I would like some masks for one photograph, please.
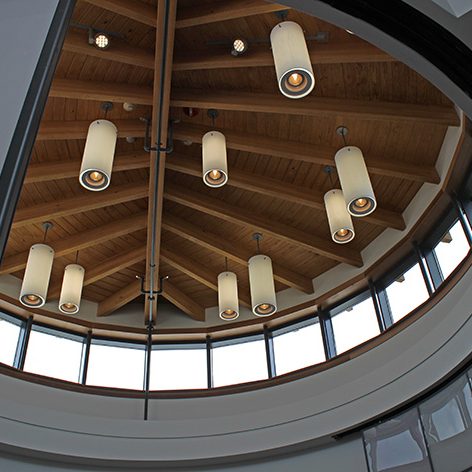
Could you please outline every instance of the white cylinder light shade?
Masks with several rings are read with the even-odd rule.
[[[286,21],[277,25],[272,29],[270,37],[271,45],[279,88],[282,94],[290,98],[301,98],[307,95],[313,90],[315,83],[314,74],[304,35],[302,28],[296,22]]]
[[[43,306],[46,302],[47,293],[54,257],[54,250],[49,246],[45,244],[35,244],[30,249],[21,289],[20,294],[20,301],[24,306],[37,308]]]
[[[255,315],[260,316],[269,316],[275,313],[277,309],[275,289],[273,275],[272,263],[271,259],[267,256],[260,254],[250,258],[248,263],[252,310]]]
[[[115,125],[111,122],[107,120],[96,120],[90,124],[86,140],[80,173],[79,182],[87,189],[93,191],[100,191],[106,189],[110,183],[118,131]]]
[[[348,211],[352,216],[361,217],[371,214],[375,209],[377,204],[368,172],[364,160],[362,152],[358,147],[350,146],[346,146],[339,150],[335,156],[335,161],[337,170]]]
[[[202,154],[203,180],[206,185],[212,187],[220,187],[226,184],[228,177],[228,175],[226,141],[225,137],[221,132],[215,131],[210,131],[205,134],[202,139]]]
[[[218,274],[218,292],[219,314],[220,318],[226,321],[236,320],[239,316],[239,307],[238,294],[237,277],[235,273],[227,271]]]
[[[59,302],[59,310],[66,314],[74,314],[79,311],[85,271],[83,267],[77,264],[70,264],[65,267],[61,292]]]
[[[325,207],[327,215],[331,236],[334,242],[341,244],[348,243],[354,238],[355,234],[351,216],[347,210],[343,192],[338,189],[334,189],[327,192],[324,196]]]

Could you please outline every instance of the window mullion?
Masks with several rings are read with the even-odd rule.
[[[334,335],[330,314],[320,311],[318,315],[320,320],[321,330],[325,352],[326,358],[327,360],[337,355],[336,350]]]

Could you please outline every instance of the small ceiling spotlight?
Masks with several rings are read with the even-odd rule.
[[[352,35],[354,35],[356,34],[352,31],[347,29],[345,30],[348,34]]]
[[[137,139],[133,136],[127,136],[126,138],[126,142],[131,144],[135,142],[136,140]]]
[[[187,116],[191,118],[198,115],[200,111],[198,108],[190,107],[184,107],[183,109],[183,113]]]
[[[247,52],[248,46],[248,41],[244,39],[240,38],[235,38],[232,44],[232,49],[231,54],[234,56],[238,56],[243,54]]]
[[[105,33],[99,32],[94,35],[94,45],[99,49],[106,49],[110,46],[110,42],[109,35],[108,37]]]
[[[103,50],[108,48],[110,44],[110,35],[103,31],[99,31],[89,27],[89,35],[88,40],[89,44],[94,46],[99,49]]]

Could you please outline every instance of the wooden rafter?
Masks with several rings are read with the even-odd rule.
[[[194,301],[191,297],[175,286],[175,285],[168,281],[166,281],[164,285],[162,296],[179,308],[185,313],[195,320],[198,321],[205,321],[205,308]]]
[[[146,250],[144,245],[130,250],[129,251],[100,262],[99,260],[92,268],[85,267],[84,287],[90,285],[102,279],[144,260],[146,256]],[[62,281],[58,281],[48,288],[48,299],[54,299],[58,298],[60,294]]]
[[[81,33],[70,31],[67,35],[64,42],[63,50],[74,53],[95,57],[101,59],[127,64],[153,70],[154,68],[154,52],[142,48],[130,46],[125,42],[116,38],[112,39],[113,47],[105,51],[99,49],[88,43],[88,37],[86,32]]]
[[[236,150],[301,161],[319,165],[327,165],[334,166],[334,156],[338,148],[324,145],[304,143],[250,133],[236,131],[229,129],[218,129],[225,135],[227,147]],[[433,166],[420,166],[408,163],[392,162],[367,154],[365,158],[369,173],[421,182],[440,183],[439,174]],[[203,135],[210,129],[204,126],[185,123],[181,123],[175,126],[174,134],[175,138],[181,140],[187,139],[193,142],[200,143]]]
[[[27,174],[23,183],[28,184],[68,178],[78,178],[81,162],[79,156],[74,160],[68,160],[58,159],[45,162],[41,162],[33,163],[28,166]],[[117,172],[122,171],[145,168],[149,168],[149,154],[143,151],[130,151],[132,152],[119,153],[115,155],[113,166],[113,172]]]
[[[146,214],[142,213],[134,216],[100,226],[90,230],[80,232],[53,242],[49,243],[54,249],[55,253],[55,257],[59,257],[74,253],[77,251],[82,250],[143,229],[146,227],[147,221]],[[4,259],[0,267],[0,274],[12,273],[23,269],[25,269],[29,251],[24,251]]]
[[[355,250],[337,245],[323,238],[309,234],[261,215],[223,202],[215,198],[209,197],[200,193],[181,188],[174,184],[167,183],[164,193],[165,198],[188,207],[236,224],[242,225],[267,234],[327,258],[340,262],[344,262],[356,266],[361,267],[363,263],[360,254]]]
[[[214,50],[195,51],[190,54],[177,56],[174,62],[173,71],[184,71],[214,69],[265,67],[274,65],[273,56],[269,46],[263,47],[252,46],[244,55],[236,56],[229,54],[229,50]],[[365,42],[360,41],[353,43],[343,42],[337,43],[330,42],[323,44],[318,44],[309,51],[312,64],[322,64],[392,62],[396,59],[379,49]]]
[[[163,222],[163,229],[171,232],[189,241],[229,259],[246,267],[249,258],[255,254],[252,251],[236,243],[227,241],[220,237],[180,218],[166,213]],[[274,279],[285,285],[309,294],[313,293],[313,285],[310,278],[297,273],[290,269],[273,262]]]
[[[319,210],[324,211],[325,207],[322,193],[315,190],[305,188],[275,179],[250,173],[237,169],[231,169],[231,177],[228,181],[228,185],[272,197],[281,199],[313,208]],[[377,208],[373,214],[363,218],[364,221],[386,227],[390,227],[401,230],[405,229],[405,223],[401,214],[380,208]],[[166,162],[166,168],[172,170],[197,177],[201,177],[201,165],[197,160],[181,155],[174,155]]]
[[[268,47],[251,46],[250,50],[244,55],[236,57],[230,54],[228,50],[223,51],[219,48],[195,51],[190,54],[177,54],[173,64],[173,71],[184,71],[229,68],[240,68],[273,66],[273,55]],[[121,40],[113,38],[113,47],[104,51],[92,46],[88,43],[86,34],[71,31],[66,37],[63,48],[66,51],[110,61],[142,67],[149,70],[154,70],[154,51],[132,46]],[[362,41],[353,43],[343,42],[330,42],[323,44],[318,44],[309,51],[312,63],[319,64],[393,62],[397,60],[380,49]]]
[[[49,97],[53,97],[74,99],[100,101],[109,101],[119,103],[127,102],[139,105],[152,105],[153,101],[152,89],[150,87],[140,86],[124,83],[119,83],[88,81],[56,78],[54,79],[49,92]]]
[[[91,121],[58,121],[42,121],[36,138],[38,141],[53,140],[62,140],[85,139]],[[145,136],[145,124],[137,118],[133,120],[113,120],[118,130],[118,138],[134,137],[136,138]]]
[[[217,274],[214,273],[199,262],[187,257],[183,257],[174,250],[171,250],[163,247],[161,250],[161,260],[176,269],[216,292],[218,292]],[[238,289],[240,303],[250,308],[251,303],[247,287],[242,287],[240,283]]]
[[[152,128],[151,142],[163,146],[167,144],[169,115],[174,42],[177,0],[171,0],[167,2],[158,2],[157,11],[157,18],[155,64],[155,69],[153,91],[153,102],[152,121],[156,124]],[[167,156],[165,152],[157,151],[157,159],[151,160],[148,194],[148,223],[145,289],[149,291],[152,286],[155,291],[159,286],[159,261],[161,241],[161,232],[165,166]],[[156,319],[157,315],[157,303],[152,303],[147,296],[145,302],[145,320]]]
[[[179,29],[239,18],[284,10],[288,10],[288,7],[269,2],[262,0],[221,0],[208,4],[204,4],[179,10],[175,27]]]
[[[358,119],[369,119],[381,121],[396,121],[433,123],[445,125],[458,126],[460,122],[456,112],[452,106],[438,106],[379,101],[318,97],[307,96],[302,100],[288,100],[280,94],[253,93],[233,91],[182,89],[173,89],[171,101],[171,105],[175,107],[190,107],[208,109],[214,108],[221,110],[311,116],[324,118],[341,116],[345,118]]]
[[[153,6],[138,0],[83,0],[98,7],[132,19],[138,22],[143,23],[149,26],[156,27],[156,11]]]
[[[12,227],[15,229],[30,224],[39,223],[57,218],[118,204],[147,197],[148,195],[146,186],[142,184],[128,184],[123,186],[112,187],[101,193],[90,192],[61,200],[55,200],[22,208],[16,211],[14,221]]]
[[[118,309],[135,299],[141,295],[141,280],[134,280],[128,284],[124,287],[103,300],[103,301],[99,303],[97,310],[97,316],[100,317],[109,315]]]

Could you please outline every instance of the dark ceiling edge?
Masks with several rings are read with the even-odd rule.
[[[468,117],[472,119],[472,80],[469,68],[472,63],[472,50],[453,33],[431,18],[401,0],[391,0],[387,3],[376,0],[283,0],[283,4],[347,29],[352,29],[364,39],[407,64],[432,83],[461,108]]]

